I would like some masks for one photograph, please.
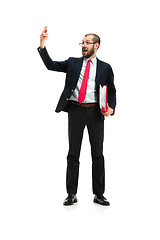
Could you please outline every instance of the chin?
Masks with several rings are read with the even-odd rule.
[[[83,57],[88,58],[92,56],[89,54],[82,53]]]

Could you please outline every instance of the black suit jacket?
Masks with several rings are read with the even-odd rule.
[[[39,46],[38,50],[41,57],[44,63],[48,70],[50,70],[67,73],[66,74],[65,86],[61,95],[55,111],[58,112],[63,111],[67,111],[68,107],[69,100],[75,89],[76,88],[83,62],[83,57],[79,58],[74,58],[72,57],[65,61],[52,61],[46,49],[46,48],[41,49]],[[108,103],[111,108],[115,111],[116,103],[116,90],[114,84],[114,75],[111,66],[107,63],[100,61],[97,57],[97,61],[96,80],[95,78],[96,84],[96,90],[98,98],[99,100],[99,87],[100,83],[103,86],[107,84],[108,94]]]

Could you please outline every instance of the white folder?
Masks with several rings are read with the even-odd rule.
[[[100,108],[102,112],[107,112],[108,110],[108,96],[107,85],[104,85],[103,88],[100,84],[99,87],[99,102]]]

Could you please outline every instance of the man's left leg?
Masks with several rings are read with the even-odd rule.
[[[105,190],[105,165],[103,153],[104,130],[104,118],[100,111],[101,110],[97,107],[93,107],[95,108],[89,108],[88,110],[87,121],[87,125],[89,136],[91,146],[92,162],[92,178],[93,194],[95,194],[94,202],[102,205],[106,205],[106,206],[110,205],[108,201],[104,198],[103,194]]]
[[[105,189],[105,174],[104,161],[103,150],[104,130],[104,118],[100,111],[98,107],[88,108],[87,123],[87,125],[89,136],[91,146],[92,164],[92,175],[93,193],[96,194],[103,194]]]

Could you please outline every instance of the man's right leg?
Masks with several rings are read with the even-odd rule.
[[[68,115],[68,126],[69,146],[69,150],[67,158],[67,168],[66,181],[67,193],[70,194],[76,194],[77,192],[78,183],[79,169],[79,160],[81,145],[83,136],[83,132],[85,127],[85,109],[81,107],[72,104],[69,108]]]

